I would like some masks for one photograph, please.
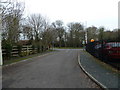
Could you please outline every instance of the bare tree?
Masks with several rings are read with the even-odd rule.
[[[62,44],[62,40],[65,33],[65,28],[64,30],[63,22],[60,20],[56,20],[56,21],[52,23],[52,24],[57,32],[57,33],[59,40],[59,46],[60,48]]]
[[[19,2],[11,2],[8,7],[4,8],[4,11],[2,13],[2,22],[3,28],[4,28],[2,32],[3,32],[3,39],[7,41],[12,44],[17,43],[19,41],[20,37],[20,33],[21,21],[24,9],[24,4]]]
[[[44,18],[39,14],[32,14],[34,15],[30,15],[28,18],[28,24],[31,28],[32,27],[34,35],[33,33],[33,35],[36,42],[38,42],[40,39],[41,32],[43,31],[43,22]]]
[[[22,31],[23,36],[25,40],[28,39],[29,40],[33,40],[33,31],[32,27],[28,26],[29,25],[24,25]]]
[[[47,28],[42,34],[42,37],[43,43],[45,47],[49,47],[50,48],[54,42],[55,40],[55,33],[53,28],[51,27]]]
[[[43,47],[45,49],[49,46],[50,46],[53,34],[52,36],[52,30],[49,23],[48,19],[43,17],[42,15],[38,14],[32,14],[34,15],[30,15],[28,18],[28,24],[30,28],[31,26],[32,30],[33,40],[35,40],[34,46],[35,45],[36,45],[38,49],[39,52],[40,50],[41,47],[43,52]],[[29,33],[28,31],[27,33]]]
[[[75,47],[76,47],[80,46],[82,39],[84,39],[83,25],[82,27],[81,23],[76,22],[76,23],[71,22],[71,23],[68,24],[69,35],[69,39],[68,39],[70,46]]]

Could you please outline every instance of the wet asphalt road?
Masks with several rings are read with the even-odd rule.
[[[99,88],[96,84],[87,77],[80,68],[78,64],[77,59],[78,53],[81,51],[78,49],[79,50],[75,49],[65,49],[67,50],[61,49],[63,50],[56,51],[51,53],[51,54],[44,56],[40,56],[36,57],[24,62],[15,64],[15,65],[10,66],[6,67],[3,68],[3,80],[2,85],[3,83],[3,88]]]

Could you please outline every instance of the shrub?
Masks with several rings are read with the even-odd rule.
[[[6,57],[5,55],[6,59],[10,59],[12,55],[11,56],[12,49],[12,45],[8,43],[6,43],[3,48],[6,50]]]

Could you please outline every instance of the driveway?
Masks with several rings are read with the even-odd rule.
[[[80,49],[60,49],[60,50],[53,52],[52,52],[48,55],[42,56],[38,56],[34,58],[32,58],[26,61],[9,66],[5,67],[3,67],[3,88],[99,88],[93,81],[89,79],[89,77],[84,74],[84,73],[79,67],[77,60],[78,54],[80,51]]]

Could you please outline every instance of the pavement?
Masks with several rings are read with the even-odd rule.
[[[110,66],[102,62],[85,51],[81,50],[80,51],[80,57],[79,55],[80,60],[79,58],[80,62],[79,60],[80,64],[79,62],[80,65],[83,69],[88,75],[89,76],[100,85],[104,88],[108,89],[109,88],[113,88],[120,89],[120,73],[116,70]]]
[[[2,68],[2,82],[3,88],[97,88],[101,90],[101,88],[94,82],[79,68],[78,61],[78,54],[80,53],[80,49],[63,49],[61,50],[50,53],[52,54],[42,56],[38,56],[33,58],[31,58],[22,62],[6,66]]]

